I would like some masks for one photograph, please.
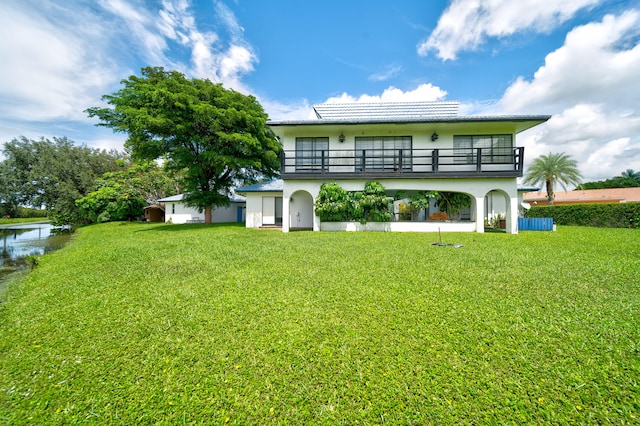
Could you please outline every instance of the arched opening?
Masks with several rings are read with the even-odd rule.
[[[314,214],[314,206],[313,197],[306,191],[300,190],[294,192],[289,199],[289,228],[292,230],[313,230]]]
[[[393,199],[393,221],[403,221],[419,222],[448,220],[455,221],[473,221],[475,217],[475,201],[474,197],[467,193],[459,191],[443,191],[430,188],[423,190],[401,190],[387,191],[388,195]]]
[[[507,229],[507,220],[511,214],[511,201],[509,195],[503,190],[496,189],[488,192],[485,196],[485,206],[484,217],[485,227],[489,229]]]

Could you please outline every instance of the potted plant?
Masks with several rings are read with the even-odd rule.
[[[497,216],[498,226],[496,226],[500,229],[506,229],[506,218],[504,214],[500,213]]]

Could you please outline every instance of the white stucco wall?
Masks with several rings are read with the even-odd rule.
[[[200,212],[196,209],[192,207],[187,206],[181,202],[168,202],[165,206],[165,222],[169,223],[178,224],[183,224],[190,220],[197,220],[199,219],[204,220],[204,212]]]
[[[258,192],[256,193],[248,193],[244,194],[246,199],[246,228],[258,228],[263,226],[263,198],[267,197],[271,198],[276,197],[282,197],[282,192]]]
[[[212,223],[219,223],[238,222],[237,217],[237,211],[238,207],[243,208],[242,217],[242,221],[244,221],[246,216],[246,203],[232,203],[226,207],[220,207],[213,210],[212,215]]]
[[[183,224],[189,221],[204,221],[204,212],[192,207],[187,206],[181,202],[167,202],[165,206],[165,222],[176,224]],[[237,206],[245,207],[245,203],[231,203],[230,206],[217,208],[212,211],[212,223],[216,223],[237,222]]]
[[[298,198],[295,193],[307,192],[315,202],[322,182],[335,182],[348,191],[362,190],[367,181],[374,180],[382,184],[389,193],[399,190],[414,191],[427,190],[461,192],[472,196],[472,205],[470,211],[472,226],[476,232],[484,232],[484,220],[488,213],[492,215],[499,212],[506,214],[507,232],[517,233],[518,202],[517,181],[516,177],[500,178],[409,178],[384,178],[344,179],[331,172],[353,172],[353,160],[345,160],[351,165],[342,167],[336,160],[332,163],[325,180],[311,180],[289,179],[284,180],[283,201],[283,232],[298,224],[298,214],[301,208],[296,205]],[[328,137],[329,143],[328,149],[336,156],[353,157],[356,136],[412,136],[412,149],[415,154],[412,164],[412,171],[431,171],[430,159],[418,158],[434,149],[452,150],[454,135],[488,135],[511,134],[513,138],[513,147],[517,146],[516,135],[519,131],[517,122],[481,121],[465,122],[407,123],[390,125],[385,123],[357,124],[349,123],[333,123],[325,125],[314,125],[276,126],[272,128],[280,138],[286,151],[295,152],[297,137]],[[475,171],[475,164],[452,166],[451,150],[440,158],[439,171]],[[483,170],[506,171],[513,170],[513,165],[508,164],[482,165]],[[313,230],[321,230],[319,218],[314,215],[312,219]],[[417,229],[417,226],[397,225],[399,229]],[[287,163],[287,171],[295,172],[295,164]],[[493,202],[490,212],[486,212],[488,201]],[[436,131],[438,135],[437,140],[432,141],[431,136]],[[490,195],[490,201],[484,198],[494,190],[499,192]],[[340,142],[338,137],[344,134],[344,141]],[[464,223],[460,229],[468,227]],[[294,202],[289,202],[293,196]]]
[[[387,191],[408,190],[422,191],[427,190],[461,192],[472,196],[471,218],[475,232],[484,232],[485,204],[485,195],[494,190],[498,190],[509,196],[509,215],[507,215],[507,233],[517,233],[518,198],[517,193],[517,183],[516,178],[486,178],[480,179],[476,178],[454,179],[403,179],[381,178],[375,180],[383,185]],[[300,180],[296,179],[284,181],[283,202],[283,218],[291,218],[291,207],[289,201],[292,195],[301,191],[309,193],[315,201],[319,193],[320,187],[324,182],[319,180]],[[348,191],[355,191],[362,190],[364,186],[370,179],[345,179],[334,181]],[[313,230],[321,230],[320,221],[318,217],[314,215],[313,220]],[[291,222],[285,219],[283,226],[283,231],[288,232]]]
[[[314,198],[307,191],[296,191],[289,198],[289,228],[306,229],[313,229],[314,219]],[[283,215],[283,220],[284,222],[286,216]]]

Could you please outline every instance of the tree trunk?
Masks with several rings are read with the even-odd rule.
[[[211,224],[212,222],[212,210],[211,206],[207,206],[204,210],[204,223],[207,224]]]
[[[547,204],[552,206],[554,197],[553,188],[553,184],[551,180],[549,179],[547,180],[546,180],[547,200]]]

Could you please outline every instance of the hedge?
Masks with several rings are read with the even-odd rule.
[[[564,225],[591,226],[596,227],[625,228],[640,228],[640,202],[633,202],[631,203],[610,203],[588,204],[551,205],[545,206],[534,206],[526,212],[526,217],[553,217],[555,224]]]

